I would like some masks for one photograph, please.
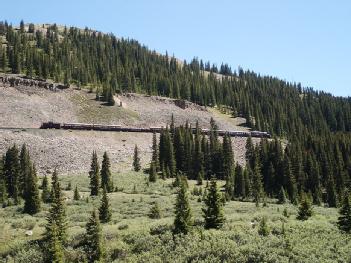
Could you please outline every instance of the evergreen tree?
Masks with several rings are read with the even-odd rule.
[[[261,199],[263,194],[262,177],[259,165],[257,161],[255,161],[254,168],[252,172],[252,195],[257,206]]]
[[[199,126],[197,121],[196,126],[195,143],[194,152],[193,165],[192,169],[194,174],[194,176],[197,181],[198,185],[201,185],[204,178],[204,166],[203,161],[204,163],[204,158],[203,153],[201,147],[201,142],[200,131]]]
[[[45,203],[49,203],[51,201],[51,197],[48,181],[47,176],[45,175],[42,181],[42,185],[41,186],[42,192],[41,197],[43,202]]]
[[[1,202],[4,207],[6,205],[7,199],[8,197],[6,184],[4,174],[4,169],[3,171],[4,165],[4,157],[1,157],[0,160],[0,204]]]
[[[15,202],[15,204],[18,204],[20,200],[19,201],[20,195],[19,188],[20,170],[20,166],[18,154],[18,149],[16,145],[13,145],[13,147],[9,148],[6,153],[5,157],[4,166],[3,171],[4,169],[4,177],[6,181],[7,190],[9,197],[13,198]]]
[[[286,154],[284,160],[284,179],[287,190],[289,197],[289,199],[293,201],[296,200],[297,191],[296,182],[293,174],[291,168],[291,164],[289,159]]]
[[[149,173],[149,182],[156,182],[157,178],[157,174],[155,164],[153,162],[150,164]]]
[[[221,228],[224,223],[225,220],[223,210],[223,206],[222,197],[217,188],[217,184],[214,178],[212,178],[204,201],[206,206],[202,209],[205,221],[205,228],[208,229],[214,228],[217,229]]]
[[[306,220],[310,217],[312,216],[313,212],[311,201],[309,197],[304,193],[302,193],[301,196],[300,200],[300,204],[297,217],[298,220]]]
[[[77,184],[74,191],[74,197],[72,198],[76,201],[79,201],[81,199],[78,189]]]
[[[341,207],[339,211],[340,217],[339,215],[338,221],[338,225],[339,229],[347,233],[351,233],[351,198],[349,193],[347,191],[344,196],[343,202]]]
[[[107,194],[106,187],[104,187],[103,190],[103,194],[101,200],[101,204],[99,208],[99,218],[102,223],[106,223],[110,221],[112,216],[111,214],[109,200]]]
[[[50,224],[52,225],[47,226],[47,230],[50,236],[50,238],[48,241],[46,260],[46,262],[55,263],[64,263],[63,247],[62,243],[60,239],[58,227],[55,223]]]
[[[102,188],[106,187],[107,192],[112,192],[114,188],[110,169],[110,161],[107,152],[104,152],[102,164],[101,169],[101,173],[100,171],[101,177],[101,186]]]
[[[59,183],[57,170],[55,167],[53,174],[52,173],[51,184],[51,189],[50,198],[52,202],[56,197],[55,194],[58,192],[54,190],[58,188],[59,188]]]
[[[4,206],[2,207],[6,206],[6,204],[8,200],[8,196],[6,186],[4,179],[0,178],[0,203]]]
[[[287,203],[286,193],[283,187],[281,187],[278,198],[278,202],[279,204],[283,204]]]
[[[138,151],[138,148],[136,144],[134,150],[133,165],[134,171],[138,172],[139,170],[140,172],[141,167],[140,163],[140,159]]]
[[[150,210],[149,214],[149,218],[154,219],[160,219],[161,217],[161,212],[159,206],[157,202],[154,202]]]
[[[51,244],[55,238],[53,235],[55,234],[52,229],[56,226],[57,228],[57,237],[62,246],[66,241],[66,232],[67,228],[66,217],[66,211],[62,191],[59,183],[57,179],[57,173],[55,168],[52,180],[52,192],[51,205],[47,219],[46,231],[45,235],[46,239]]]
[[[252,164],[255,153],[254,152],[254,145],[251,137],[250,135],[247,139],[245,149],[246,147],[245,159],[246,157],[246,161],[250,166],[251,164],[251,168],[253,168],[253,166]]]
[[[99,194],[100,182],[99,163],[98,165],[97,155],[95,151],[93,151],[91,166],[89,174],[90,178],[90,182],[91,196],[96,196]]]
[[[29,174],[26,179],[26,183],[24,195],[25,200],[24,207],[24,212],[32,215],[35,214],[40,211],[40,199],[38,187],[37,182],[37,177],[35,165],[33,163],[30,168]]]
[[[233,152],[231,139],[228,134],[224,134],[226,135],[223,138],[223,149],[222,153],[223,157],[223,178],[226,180],[232,177],[234,180],[234,154]]]
[[[115,104],[114,96],[113,92],[111,88],[109,88],[107,93],[107,97],[106,100],[109,106],[114,106]]]
[[[335,187],[334,180],[331,176],[330,177],[326,186],[327,196],[327,202],[330,208],[331,207],[337,207],[337,201],[338,199]]]
[[[27,149],[25,144],[23,144],[21,150],[19,158],[20,158],[20,172],[18,182],[19,182],[18,187],[19,192],[24,196],[25,194],[26,183],[31,171],[31,163],[29,153]]]
[[[7,72],[8,64],[8,60],[7,53],[5,47],[4,49],[0,48],[2,51],[0,63],[0,67],[3,72]]]
[[[152,150],[152,161],[155,165],[156,169],[156,171],[158,171],[160,170],[159,155],[159,151],[157,143],[157,138],[156,133],[153,133]]]
[[[91,263],[99,262],[103,261],[105,254],[104,248],[103,245],[103,240],[101,228],[99,218],[95,210],[92,213],[86,226],[85,245],[85,250],[88,262]]]
[[[270,231],[269,232],[269,228],[267,224],[267,220],[266,217],[263,217],[260,222],[259,228],[258,230],[258,234],[262,236],[268,236]]]
[[[192,215],[190,206],[188,198],[187,188],[185,183],[184,183],[182,179],[179,184],[179,188],[176,201],[175,208],[175,210],[174,231],[173,229],[174,234],[187,234],[189,231],[192,224]]]

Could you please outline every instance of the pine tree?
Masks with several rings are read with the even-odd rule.
[[[49,203],[51,200],[51,195],[48,182],[47,176],[45,175],[42,181],[42,185],[41,186],[42,192],[41,197],[43,202],[45,203]]]
[[[107,187],[106,188],[107,192],[112,192],[114,188],[110,169],[110,161],[107,152],[104,152],[102,164],[101,169],[101,188]]]
[[[201,142],[200,131],[199,126],[197,121],[196,125],[196,129],[194,149],[194,155],[192,168],[194,175],[195,179],[197,180],[197,184],[200,185],[202,184],[202,180],[204,179],[204,158],[201,146]]]
[[[247,139],[245,149],[246,147],[246,153],[245,155],[246,161],[250,166],[251,164],[251,168],[253,168],[252,162],[254,157],[254,145],[251,137],[250,135]]]
[[[59,186],[59,183],[57,170],[55,167],[53,174],[52,173],[51,184],[51,190],[50,197],[51,201],[54,200],[56,196],[54,195],[58,192],[56,191],[55,193],[55,188],[56,190]]]
[[[339,215],[338,221],[338,225],[339,229],[347,233],[351,233],[351,198],[349,193],[347,191],[344,195],[344,197],[342,205],[339,211],[340,217]]]
[[[96,196],[99,194],[100,182],[99,163],[98,165],[97,155],[95,151],[93,151],[91,166],[89,174],[90,178],[90,182],[91,196]]]
[[[53,174],[52,185],[51,206],[49,212],[48,218],[47,219],[46,232],[45,236],[47,241],[52,242],[54,238],[53,236],[52,229],[55,225],[57,228],[57,234],[59,241],[62,245],[66,242],[66,232],[67,228],[66,217],[66,211],[62,192],[60,184],[57,179],[57,174],[56,169]]]
[[[149,173],[149,182],[156,182],[157,178],[157,174],[155,164],[153,162],[150,164]]]
[[[185,183],[181,180],[180,179],[179,186],[180,186],[178,192],[175,207],[175,214],[174,227],[174,231],[173,229],[174,234],[187,234],[189,231],[192,224],[192,215],[190,206],[188,198],[187,188]]]
[[[289,197],[289,198],[292,202],[297,199],[296,198],[297,192],[296,181],[291,169],[291,163],[286,153],[284,160],[284,179]]]
[[[30,175],[31,168],[31,163],[29,153],[27,149],[25,144],[23,144],[21,150],[19,158],[20,158],[20,172],[18,182],[19,182],[18,187],[18,189],[22,196],[24,196],[25,192],[26,184],[27,180]]]
[[[223,210],[223,206],[222,197],[217,188],[217,184],[215,179],[213,178],[212,178],[204,201],[206,206],[202,209],[205,221],[205,228],[208,229],[214,228],[217,229],[221,228],[224,223],[225,220]]]
[[[4,157],[1,157],[0,160],[0,203],[4,206],[6,205],[7,199],[8,197],[6,184],[4,174],[4,169],[3,171],[4,165]]]
[[[2,49],[1,59],[0,62],[1,62],[0,67],[3,72],[7,72],[8,64],[8,59],[6,49],[5,47],[4,49]]]
[[[231,139],[228,134],[224,134],[226,135],[223,138],[223,149],[222,153],[223,157],[223,164],[222,162],[223,170],[223,179],[227,180],[228,178],[232,178],[234,181],[234,154],[233,152]]]
[[[150,210],[149,214],[149,218],[154,219],[160,219],[161,217],[161,212],[159,206],[157,202],[154,202]]]
[[[8,196],[6,186],[4,179],[0,178],[0,203],[4,206],[2,207],[6,206],[6,204],[8,200]]]
[[[108,105],[110,106],[114,106],[115,104],[114,96],[113,92],[111,88],[109,88],[107,92],[107,96],[106,100]]]
[[[17,205],[20,201],[19,185],[20,171],[20,166],[18,154],[18,149],[16,145],[13,145],[13,147],[9,148],[6,153],[5,157],[4,166],[3,171],[4,169],[4,177],[6,181],[7,190],[9,197],[13,198]]]
[[[329,207],[337,207],[337,201],[338,199],[335,186],[334,180],[331,175],[328,181],[326,186],[327,196],[327,202]]]
[[[165,164],[165,168],[169,167],[171,177],[175,176],[176,172],[176,163],[174,154],[174,150],[173,145],[170,134],[168,128],[166,128],[166,130],[164,134],[164,148],[162,153],[160,150],[160,158],[162,154],[162,160],[164,160]]]
[[[139,170],[140,172],[141,167],[140,163],[140,159],[138,151],[138,148],[136,144],[134,150],[133,165],[134,171],[138,172]]]
[[[35,166],[33,163],[30,168],[29,174],[26,179],[26,182],[24,196],[25,200],[24,207],[24,212],[29,214],[32,215],[38,213],[40,210],[40,199],[38,187],[37,182],[37,175]]]
[[[226,181],[225,188],[226,200],[232,200],[230,199],[234,198],[234,189],[235,183],[234,178],[234,174],[229,175],[231,176],[227,176]]]
[[[72,198],[76,201],[79,201],[81,199],[78,189],[77,184],[74,191],[74,197]]]
[[[262,177],[258,161],[255,161],[254,167],[252,173],[252,194],[257,207],[262,197],[263,193]]]
[[[109,199],[107,195],[106,187],[104,187],[103,190],[103,194],[101,199],[101,203],[99,209],[99,218],[102,223],[106,223],[110,221],[112,216],[111,213],[110,208]]]
[[[311,201],[309,197],[304,193],[302,193],[300,199],[300,204],[297,217],[298,220],[306,220],[310,217],[312,216],[313,212]]]
[[[46,260],[46,262],[55,263],[64,263],[63,247],[62,243],[60,239],[58,227],[55,223],[53,223],[47,227],[47,230],[50,236],[50,238],[48,241]]]
[[[278,202],[279,204],[283,204],[287,203],[286,193],[283,187],[283,185],[280,190],[278,198]]]
[[[160,170],[159,155],[159,151],[157,143],[157,138],[156,133],[153,133],[152,150],[152,161],[155,165],[156,169],[156,171],[158,171]]]
[[[262,236],[268,236],[270,231],[268,225],[267,226],[267,221],[266,217],[263,217],[260,222],[259,228],[258,230],[258,234]]]
[[[91,263],[99,262],[103,261],[105,254],[105,253],[103,245],[103,240],[100,222],[97,214],[95,210],[92,213],[86,226],[85,245],[85,250],[88,262]]]

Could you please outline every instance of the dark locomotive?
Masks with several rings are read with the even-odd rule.
[[[137,132],[154,133],[152,132],[160,133],[163,127],[151,127],[147,128],[131,127],[123,127],[120,125],[108,125],[98,124],[76,123],[65,123],[47,122],[43,122],[40,128],[43,129],[55,129],[78,130],[84,130],[107,131],[130,132]],[[218,135],[223,136],[227,134],[232,137],[247,137],[252,136],[250,137],[267,138],[271,138],[271,136],[268,132],[256,131],[233,131],[217,130]],[[208,135],[211,131],[208,129],[201,129],[201,132]],[[195,133],[197,129],[193,128],[193,132]]]

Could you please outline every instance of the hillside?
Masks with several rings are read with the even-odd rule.
[[[132,155],[136,143],[141,149],[142,164],[150,163],[150,158],[152,138],[151,134],[134,133],[130,134],[126,133],[82,131],[65,131],[29,129],[40,127],[41,123],[46,121],[98,123],[105,124],[117,124],[135,127],[168,126],[173,113],[176,125],[181,125],[187,121],[194,126],[197,120],[202,128],[208,128],[211,118],[215,119],[220,129],[229,130],[248,130],[243,125],[246,119],[234,118],[215,109],[206,108],[191,103],[184,109],[176,105],[174,100],[162,97],[141,95],[132,93],[123,95],[115,96],[116,101],[123,103],[121,108],[119,103],[112,107],[106,106],[101,102],[95,100],[95,95],[87,90],[78,90],[74,87],[65,90],[51,91],[43,88],[24,86],[11,87],[0,83],[0,112],[4,113],[0,121],[0,127],[6,127],[29,128],[9,130],[0,129],[0,152],[4,152],[9,147],[15,143],[19,145],[26,143],[41,173],[49,172],[56,166],[60,172],[71,173],[85,172],[89,169],[90,155],[95,149],[100,156],[105,151],[109,152],[114,170],[131,170]],[[235,154],[235,160],[244,165],[245,144],[246,138],[234,138],[233,143]]]
[[[226,64],[219,66],[195,58],[189,62],[155,52],[133,39],[125,39],[93,30],[59,26],[55,24],[25,25],[22,20],[19,28],[5,22],[0,23],[0,262],[230,262],[247,263],[272,262],[351,262],[351,195],[351,99],[339,97],[270,76],[263,76],[240,68],[236,71]],[[41,123],[49,121],[64,123],[80,122],[99,124],[116,124],[133,127],[169,126],[154,136],[150,133],[107,132],[83,130],[39,129]],[[271,139],[239,138],[220,133],[219,130],[266,130],[273,135]],[[199,128],[210,129],[205,135]]]

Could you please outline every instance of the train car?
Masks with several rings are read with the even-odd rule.
[[[252,137],[266,138],[270,138],[271,137],[269,133],[267,132],[256,131],[252,131],[251,134]]]
[[[93,130],[95,129],[95,125],[94,124],[80,123],[64,123],[62,126],[63,129],[81,130]]]
[[[48,122],[43,122],[40,127],[40,129],[59,129],[61,128],[61,124],[59,123],[54,122],[50,121]]]
[[[150,130],[153,132],[162,132],[160,131],[164,128],[162,127],[150,127]]]

